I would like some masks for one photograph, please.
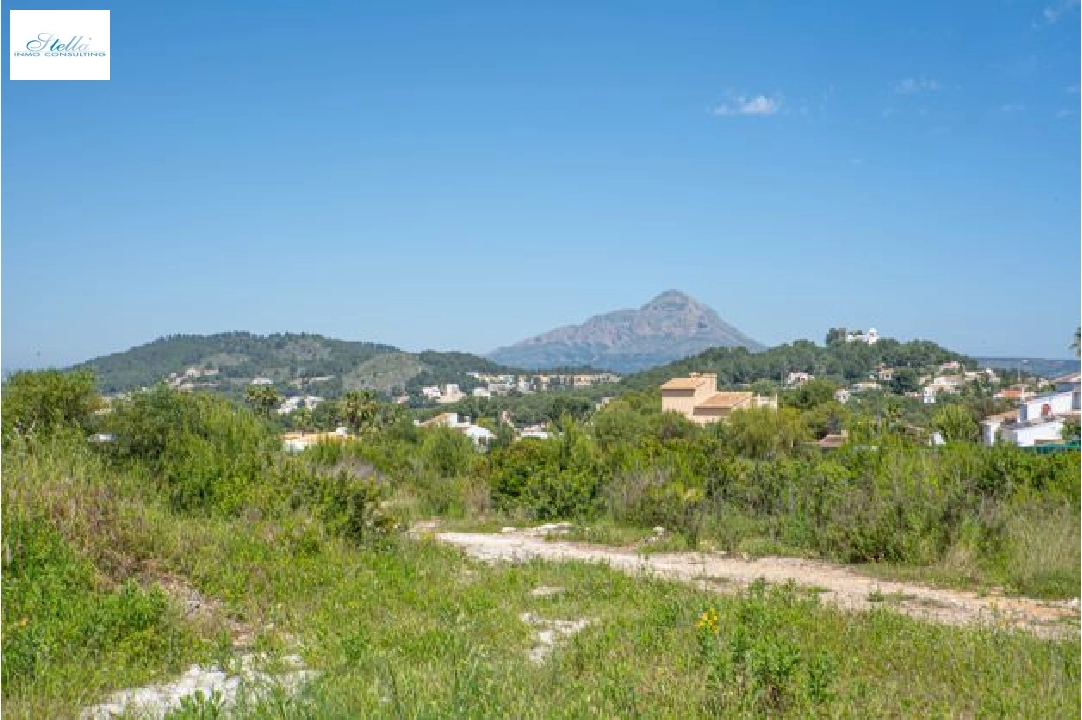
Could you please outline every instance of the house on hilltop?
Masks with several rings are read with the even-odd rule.
[[[794,371],[790,371],[785,380],[785,384],[787,388],[794,388],[803,386],[812,380],[815,376],[806,372]]]
[[[719,392],[717,388],[717,377],[715,373],[692,373],[687,377],[673,378],[661,386],[663,412],[678,412],[693,422],[703,425],[725,420],[735,410],[762,408],[777,409],[777,399],[757,395],[751,392],[741,391]]]
[[[441,413],[426,421],[413,421],[417,427],[428,429],[440,427],[450,428],[467,436],[476,448],[485,448],[497,435],[486,428],[472,423],[470,416],[465,416],[460,420],[459,413],[449,412]]]
[[[870,345],[876,344],[879,338],[878,331],[874,328],[870,328],[866,333],[860,330],[852,332],[847,332],[845,338],[846,343],[864,343]]]

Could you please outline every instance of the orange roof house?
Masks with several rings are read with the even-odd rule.
[[[716,373],[692,373],[687,377],[673,378],[661,386],[662,400],[662,411],[667,412],[678,412],[697,424],[707,424],[717,422],[726,418],[735,410],[765,407],[777,409],[777,398],[767,398],[744,391],[717,391]]]

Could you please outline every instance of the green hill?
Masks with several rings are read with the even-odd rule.
[[[805,372],[846,382],[865,380],[882,364],[893,368],[933,369],[946,362],[958,361],[971,370],[979,367],[976,361],[930,341],[918,340],[903,343],[886,337],[873,345],[858,343],[842,343],[820,346],[808,340],[799,340],[754,353],[740,347],[732,348],[720,347],[707,350],[695,356],[627,376],[621,383],[625,387],[638,390],[654,388],[671,378],[694,372],[717,372],[719,387],[751,383],[763,380],[781,382],[789,372]]]
[[[190,379],[196,387],[231,395],[237,394],[256,377],[270,378],[282,391],[292,387],[332,397],[348,389],[365,388],[387,393],[417,388],[421,385],[454,382],[469,388],[473,380],[465,373],[515,371],[469,353],[427,351],[413,354],[385,344],[338,340],[315,334],[284,333],[265,336],[244,332],[232,332],[210,335],[180,335],[168,336],[126,351],[92,359],[75,367],[95,371],[102,393],[117,393],[160,383],[174,373],[181,375],[191,368],[212,373]]]

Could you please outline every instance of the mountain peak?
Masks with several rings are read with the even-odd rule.
[[[692,306],[701,306],[703,305],[689,295],[679,290],[671,289],[663,292],[642,306],[642,310],[658,309],[681,308]]]
[[[635,371],[692,355],[714,346],[744,346],[751,350],[762,349],[761,345],[722,320],[713,309],[679,290],[666,290],[639,308],[619,310],[592,317],[581,324],[562,327],[496,350],[488,356],[501,363],[530,368],[588,365],[620,372]]]

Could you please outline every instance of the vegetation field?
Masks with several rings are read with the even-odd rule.
[[[72,717],[116,689],[174,677],[192,662],[233,667],[244,653],[299,654],[317,676],[298,691],[243,695],[230,712],[239,717],[740,717],[875,716],[1072,717],[1079,715],[1079,641],[1047,639],[994,627],[947,627],[918,622],[885,609],[855,615],[821,605],[813,588],[757,585],[731,597],[579,563],[481,564],[454,550],[402,533],[411,518],[436,516],[494,523],[571,517],[587,527],[668,527],[684,546],[770,542],[845,560],[888,560],[903,568],[934,566],[965,550],[980,582],[1007,581],[1015,591],[1077,597],[1077,555],[1071,555],[1068,528],[1078,523],[1078,455],[1033,456],[961,445],[932,454],[898,440],[877,451],[822,459],[780,444],[764,451],[753,440],[759,417],[710,435],[627,405],[608,410],[641,418],[629,429],[596,414],[590,423],[565,422],[554,442],[521,441],[478,455],[459,434],[417,430],[408,422],[364,429],[359,442],[287,456],[269,422],[218,397],[154,391],[114,405],[112,413],[97,416],[92,378],[46,373],[16,376],[4,387],[3,580],[3,701],[6,716]],[[188,702],[174,717],[215,717],[217,699]],[[194,590],[203,601],[197,613],[185,602]],[[111,434],[108,442],[88,442],[92,430]]]

